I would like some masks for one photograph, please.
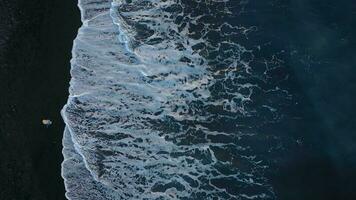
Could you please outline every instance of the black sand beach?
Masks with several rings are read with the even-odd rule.
[[[68,97],[69,74],[72,42],[76,35],[80,22],[79,10],[76,5],[78,1],[70,0],[63,1],[57,0],[46,1],[42,0],[27,1],[23,0],[6,0],[0,2],[1,35],[0,40],[0,151],[0,199],[13,200],[51,200],[64,199],[65,191],[60,169],[63,158],[61,153],[62,147],[61,143],[64,126],[60,112]],[[54,123],[48,127],[41,124],[41,119],[50,119]]]
[[[287,93],[294,94],[292,103],[284,103],[285,98],[281,98],[277,95],[256,96],[256,100],[270,98],[270,104],[280,107],[282,119],[269,122],[272,115],[262,110],[255,119],[241,118],[241,125],[258,124],[256,132],[262,133],[261,137],[246,140],[246,147],[253,150],[251,155],[264,156],[273,170],[265,176],[270,179],[278,200],[356,200],[355,180],[356,176],[356,92],[356,56],[356,8],[356,1],[311,0],[269,1],[251,1],[245,11],[237,19],[242,23],[256,25],[262,31],[250,32],[250,40],[228,37],[221,40],[212,33],[211,41],[216,43],[236,40],[236,44],[246,42],[246,45],[261,44],[263,48],[256,52],[256,58],[273,58],[271,64],[277,54],[283,62],[278,61],[278,66],[271,73],[271,81],[287,89]],[[0,0],[0,200],[56,200],[65,199],[64,183],[61,177],[63,121],[59,113],[68,98],[69,74],[72,44],[80,24],[80,15],[76,0]],[[235,133],[229,127],[238,124],[223,117],[225,113],[201,109],[213,113],[216,118],[215,124],[205,127],[228,133]],[[215,96],[220,96],[220,85],[236,90],[232,83],[223,81],[217,87]],[[233,148],[220,160],[238,160],[241,156],[232,154]],[[248,171],[250,168],[247,162],[236,162],[237,168]],[[227,179],[219,185],[228,189],[232,181]],[[50,126],[45,126],[40,122],[44,119],[49,119],[54,123]],[[168,122],[161,130],[172,129],[172,125]],[[286,79],[278,80],[284,74],[289,74]],[[263,119],[266,123],[262,125],[256,119]],[[271,142],[268,138],[283,138]],[[272,153],[263,149],[271,146]],[[242,187],[236,183],[236,188]],[[161,121],[174,121],[165,119]]]

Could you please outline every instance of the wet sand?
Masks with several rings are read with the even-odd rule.
[[[62,147],[61,143],[64,127],[60,112],[67,99],[70,74],[69,75],[72,43],[77,33],[77,29],[80,25],[80,15],[76,0],[68,0],[64,1],[56,0],[47,1],[43,0],[37,0],[31,1],[19,0],[17,1],[7,1],[0,4],[3,14],[0,14],[3,23],[10,25],[1,27],[6,34],[6,38],[2,38],[0,57],[0,160],[0,199],[15,200],[55,200],[64,199],[65,191],[60,169],[63,158],[61,153]],[[49,127],[42,124],[42,119],[49,119],[53,122]]]

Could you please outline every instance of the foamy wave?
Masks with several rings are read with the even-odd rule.
[[[252,145],[262,137],[247,127],[256,110],[250,107],[255,92],[271,91],[250,78],[257,76],[249,66],[253,59],[253,51],[241,46],[229,37],[235,34],[245,35],[255,27],[244,28],[225,22],[234,13],[229,10],[229,1],[210,1],[146,0],[117,0],[113,2],[106,0],[80,0],[79,5],[81,10],[83,25],[79,30],[72,52],[70,94],[67,105],[61,110],[66,126],[63,142],[65,159],[62,166],[62,174],[65,181],[67,199],[267,199],[274,198],[274,193],[264,174],[267,164]],[[270,108],[268,112],[277,113],[271,104],[267,102],[259,105],[261,109]],[[220,17],[222,7],[225,18]]]

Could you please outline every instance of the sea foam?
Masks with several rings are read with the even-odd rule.
[[[274,199],[274,192],[263,172],[269,167],[266,158],[260,154],[261,148],[269,149],[269,147],[258,146],[259,142],[268,140],[254,128],[252,124],[260,119],[258,114],[259,108],[276,116],[276,108],[267,98],[265,102],[254,101],[255,94],[275,91],[279,95],[287,96],[286,92],[267,84],[258,84],[265,81],[263,74],[256,74],[249,64],[254,60],[253,49],[247,49],[233,39],[237,35],[245,36],[256,28],[239,26],[228,20],[234,17],[235,9],[240,9],[241,4],[228,1],[142,0],[80,0],[79,4],[83,25],[79,30],[72,49],[70,95],[62,113],[66,126],[63,141],[63,154],[62,175],[65,181],[66,197],[71,200],[90,199]]]

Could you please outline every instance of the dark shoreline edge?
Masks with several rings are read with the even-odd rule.
[[[1,26],[3,32],[8,33],[6,40],[1,46],[0,59],[0,89],[1,93],[0,104],[0,199],[15,200],[54,200],[65,199],[65,191],[60,169],[63,158],[61,151],[64,126],[60,111],[67,100],[70,75],[70,64],[72,44],[80,24],[80,14],[76,0],[69,0],[65,1],[55,0],[50,1],[40,0],[27,1],[23,0],[5,0],[0,5],[2,11],[7,10],[0,15],[2,22],[9,26]],[[49,127],[42,126],[41,120],[45,118],[51,119],[54,124]]]

